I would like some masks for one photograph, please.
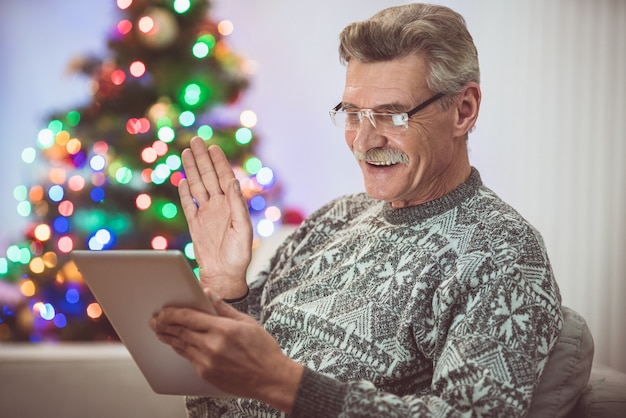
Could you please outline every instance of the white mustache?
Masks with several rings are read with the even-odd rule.
[[[366,161],[372,163],[378,163],[387,165],[399,163],[407,165],[409,160],[406,154],[396,149],[388,149],[374,148],[376,149],[371,149],[364,153],[354,150],[353,153],[357,161]]]

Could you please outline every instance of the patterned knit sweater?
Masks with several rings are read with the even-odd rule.
[[[336,199],[312,215],[285,241],[251,287],[250,295],[239,308],[251,313],[275,337],[286,355],[305,366],[292,416],[340,417],[525,417],[534,390],[561,329],[560,296],[541,237],[529,223],[482,184],[479,174],[474,168],[468,180],[449,195],[421,205],[398,209],[362,194]],[[187,397],[188,416],[263,417],[285,415],[255,400]]]

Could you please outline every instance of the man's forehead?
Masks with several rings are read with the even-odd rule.
[[[357,90],[364,90],[379,91],[379,93],[392,92],[397,90],[419,94],[418,92],[422,90],[427,93],[426,73],[426,65],[424,61],[421,57],[413,55],[405,58],[388,61],[365,63],[356,60],[352,60],[348,63],[346,71],[346,81],[345,85],[346,91],[350,89]]]

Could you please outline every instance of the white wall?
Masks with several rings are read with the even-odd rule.
[[[626,294],[626,172],[626,2],[619,0],[464,0],[440,1],[464,14],[479,50],[483,80],[483,103],[477,130],[470,136],[471,162],[480,169],[484,182],[512,204],[543,233],[561,287],[564,303],[580,311],[587,318],[596,339],[596,360],[626,370],[626,329],[621,322],[626,316],[626,309],[622,299]],[[359,172],[343,142],[342,133],[331,126],[327,112],[341,97],[344,72],[337,59],[337,34],[346,23],[368,17],[380,8],[409,2],[386,0],[366,0],[298,2],[283,0],[214,0],[213,17],[232,20],[236,29],[230,40],[232,48],[257,64],[257,72],[241,107],[255,110],[260,118],[256,131],[262,140],[259,156],[277,172],[285,188],[285,204],[301,208],[307,214],[330,199],[344,193],[362,190]],[[112,3],[104,0],[85,2],[78,0],[37,4],[0,0],[0,165],[3,174],[0,183],[2,229],[0,243],[17,229],[11,189],[19,182],[19,152],[24,146],[32,145],[42,117],[52,108],[64,109],[85,95],[83,85],[63,75],[71,56],[92,50],[104,50],[104,33],[114,19]]]

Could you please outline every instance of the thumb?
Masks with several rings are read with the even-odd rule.
[[[246,321],[250,320],[254,321],[251,317],[239,311],[227,303],[222,299],[214,293],[209,290],[210,289],[205,289],[205,293],[215,309],[217,315],[219,316],[242,321]]]

